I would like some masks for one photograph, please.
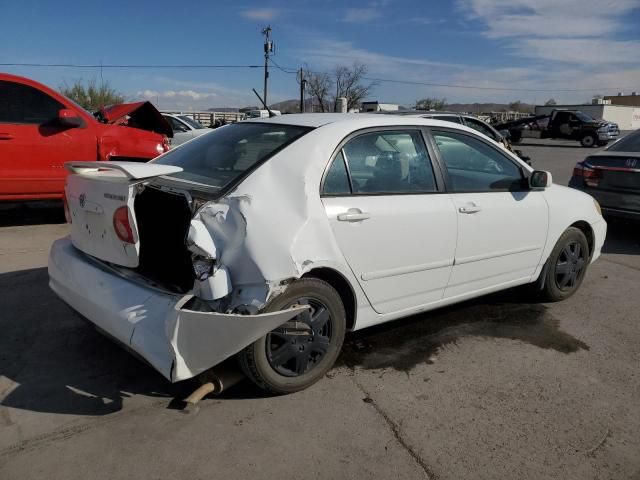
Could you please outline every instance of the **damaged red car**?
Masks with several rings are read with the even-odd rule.
[[[94,115],[59,93],[33,80],[0,72],[0,201],[62,199],[66,172],[63,166],[67,161],[88,160],[96,161],[120,160],[145,162],[169,150],[168,137],[172,136],[172,128],[150,102],[141,102],[105,107]]]

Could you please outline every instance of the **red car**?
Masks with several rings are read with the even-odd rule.
[[[167,137],[172,137],[171,127],[158,111],[148,102],[122,104],[104,108],[95,116],[61,94],[33,80],[0,72],[0,201],[52,199],[62,198],[66,173],[64,162],[80,160],[108,160],[147,161],[170,149]]]

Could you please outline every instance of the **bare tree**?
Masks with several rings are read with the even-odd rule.
[[[446,104],[446,99],[444,98],[439,99],[434,97],[430,97],[416,100],[415,107],[416,110],[443,110]]]
[[[532,106],[519,100],[518,100],[508,104],[509,111],[521,112],[526,113],[532,113],[533,109]]]
[[[547,100],[544,105],[547,106],[553,106],[557,105],[557,103],[555,99],[551,98]]]
[[[368,67],[360,63],[354,62],[353,67],[341,66],[336,67],[334,75],[335,77],[335,95],[333,98],[333,108],[336,112],[337,106],[338,98],[343,97],[347,99],[347,110],[357,108],[364,98],[366,98],[377,84],[374,81],[367,84],[361,83],[368,72]]]
[[[85,84],[82,80],[78,80],[71,86],[65,84],[59,88],[60,92],[71,99],[84,108],[90,111],[98,110],[107,105],[119,104],[124,102],[125,98],[122,94],[110,86],[108,82],[103,82],[98,87],[94,78]]]
[[[322,112],[328,111],[328,106],[330,97],[329,93],[332,87],[332,80],[329,74],[316,72],[311,71],[307,65],[304,70],[304,75],[307,82],[305,87],[315,102],[317,102]]]

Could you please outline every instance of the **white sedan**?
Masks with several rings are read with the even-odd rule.
[[[162,115],[170,125],[173,131],[173,136],[171,140],[171,146],[174,147],[179,145],[199,136],[212,131],[194,119],[185,114],[171,114],[163,113]]]
[[[590,263],[599,258],[607,227],[592,196],[552,183],[549,172],[536,171],[476,131],[461,125],[429,119],[360,114],[305,114],[242,122],[220,128],[146,164],[123,162],[70,162],[65,196],[72,235],[54,242],[49,259],[50,287],[68,304],[100,328],[132,349],[172,382],[192,377],[236,355],[245,374],[260,387],[275,393],[295,392],[316,382],[335,364],[345,333],[527,283],[548,302],[566,299],[580,287]]]

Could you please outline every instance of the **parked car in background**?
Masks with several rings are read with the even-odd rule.
[[[73,160],[123,160],[145,162],[170,149],[167,137],[173,135],[170,127],[155,108],[148,102],[118,105],[102,109],[96,117],[59,93],[35,81],[22,77],[0,73],[0,200],[30,200],[62,198],[65,178],[68,172],[64,168],[64,163]]]
[[[173,137],[170,142],[171,146],[174,147],[179,145],[196,137],[209,132],[210,130],[191,117],[185,114],[173,114],[163,113],[162,115],[170,125],[173,131]]]
[[[263,109],[261,110],[251,110],[247,112],[247,118],[251,119],[258,118],[269,118],[269,110]],[[279,110],[271,110],[272,113],[277,116],[282,114]]]
[[[589,195],[551,183],[551,174],[533,169],[488,138],[463,125],[429,119],[367,114],[295,114],[275,118],[244,121],[215,130],[146,164],[123,162],[70,162],[66,190],[71,236],[54,242],[49,259],[50,287],[75,310],[142,356],[171,382],[190,378],[236,354],[245,374],[262,388],[279,394],[304,389],[324,376],[336,360],[347,330],[356,330],[511,287],[533,283],[548,302],[566,299],[579,288],[589,264],[599,257],[607,228],[596,203]]]
[[[583,161],[576,164],[568,186],[587,192],[599,201],[605,215],[640,220],[640,130],[636,130],[612,144],[604,150],[589,156]]]
[[[485,135],[493,140],[497,143],[518,156],[523,160],[530,164],[530,158],[523,155],[521,151],[513,149],[512,145],[508,137],[508,130],[506,135],[498,131],[489,124],[472,115],[455,112],[422,111],[416,110],[405,110],[403,111],[388,111],[379,113],[396,115],[411,116],[452,122],[467,126]]]

